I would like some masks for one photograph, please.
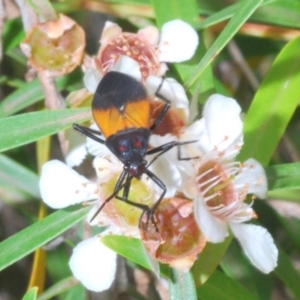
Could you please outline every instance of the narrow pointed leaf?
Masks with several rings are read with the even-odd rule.
[[[34,288],[29,289],[23,297],[22,300],[35,300],[37,299],[37,295],[38,289],[37,287],[32,287]]]
[[[37,79],[32,81],[24,83],[20,88],[11,93],[5,98],[1,100],[0,105],[0,118],[5,117],[12,115],[33,104],[39,101],[43,100],[44,96],[43,90],[39,80]],[[57,88],[59,91],[65,88],[69,81],[67,76],[63,76],[56,80]]]
[[[223,243],[218,243],[214,244],[212,243],[208,243],[200,254],[197,260],[193,265],[192,270],[196,286],[199,287],[204,284],[215,271],[232,240],[232,236],[227,237]]]
[[[294,299],[300,299],[300,286],[299,284],[300,280],[300,276],[299,274],[294,267],[291,260],[289,255],[286,254],[283,250],[279,248],[279,256],[278,265],[275,269],[274,271],[276,274],[284,283],[290,290],[294,296]]]
[[[90,209],[90,207],[84,207],[77,205],[72,207],[60,210],[55,212],[43,219],[24,229],[0,243],[0,270],[3,269],[27,255],[50,241],[84,218]]]
[[[44,111],[21,114],[16,116],[0,119],[0,136],[1,142],[0,147],[0,151],[4,151],[13,148],[35,141],[41,138],[58,132],[71,126],[73,123],[85,121],[91,118],[90,108],[83,108],[81,109],[69,109],[48,111]]]
[[[144,267],[151,270],[152,269],[145,254],[144,253],[144,249],[142,245],[141,240],[136,238],[129,238],[125,236],[109,235],[102,237],[102,241],[105,245],[119,254]]]
[[[30,195],[35,198],[40,198],[40,193],[38,185],[38,177],[35,173],[18,163],[6,156],[0,153],[0,186],[6,187],[13,187],[14,189],[18,189],[29,194]]]
[[[247,20],[252,14],[261,4],[263,0],[249,0],[244,2],[244,5],[240,6],[235,12],[231,19],[217,38],[208,50],[197,66],[196,65],[195,70],[186,82],[186,86],[189,87],[194,83],[201,74],[232,38],[240,28]]]
[[[268,164],[299,102],[300,62],[300,56],[297,54],[300,47],[300,37],[298,37],[287,44],[280,52],[259,88],[254,98],[244,121],[244,145],[239,156],[242,161],[252,156],[264,165]]]
[[[205,300],[216,300],[214,299],[223,300],[234,300],[238,299],[249,300],[256,300],[257,298],[253,295],[242,285],[238,282],[232,279],[219,271],[215,271],[214,273],[204,285],[197,289],[198,299]]]
[[[268,190],[270,191],[278,189],[291,189],[289,190],[296,189],[300,189],[300,163],[291,163],[289,164],[285,164],[270,166],[265,169],[266,171],[267,176],[268,180]]]
[[[53,299],[54,297],[59,295],[64,292],[69,290],[79,284],[79,281],[77,280],[72,276],[65,278],[54,284],[51,287],[38,297],[38,300],[46,300]]]

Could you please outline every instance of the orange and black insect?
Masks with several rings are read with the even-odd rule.
[[[152,172],[148,168],[159,156],[176,146],[194,142],[196,141],[181,142],[173,141],[152,149],[148,149],[148,145],[149,139],[153,131],[159,126],[170,107],[170,102],[159,93],[162,83],[155,94],[166,102],[159,115],[153,124],[149,126],[150,108],[150,101],[143,85],[138,81],[132,77],[123,73],[111,71],[106,74],[97,87],[92,103],[92,111],[93,117],[101,132],[76,124],[73,125],[74,129],[102,144],[105,144],[114,155],[119,158],[124,165],[123,170],[116,184],[113,194],[105,200],[92,218],[92,221],[108,202],[115,197],[120,200],[139,208],[143,211],[140,218],[139,225],[141,227],[141,220],[145,212],[147,216],[146,225],[147,227],[150,220],[155,226],[154,213],[159,204],[163,199],[166,192],[166,185]],[[157,201],[152,207],[131,201],[128,197],[132,178],[140,179],[144,173],[157,184],[163,191]],[[151,154],[158,154],[148,163],[145,157]],[[191,159],[189,158],[180,158],[180,152],[178,146],[178,159]],[[123,188],[123,196],[118,195]],[[102,135],[107,139],[105,140],[99,137]]]

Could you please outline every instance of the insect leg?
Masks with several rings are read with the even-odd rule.
[[[121,174],[115,187],[115,190],[119,188],[119,187],[122,183],[124,181],[125,175],[126,177],[125,182],[127,182],[127,186],[126,184],[123,190],[123,195],[122,197],[118,196],[115,197],[118,199],[126,202],[128,199],[129,192],[131,184],[131,181],[133,177],[130,175],[129,174],[127,171],[123,170],[122,174]]]
[[[102,144],[105,144],[105,140],[102,139],[97,136],[98,135],[102,135],[100,131],[94,130],[87,127],[82,126],[78,124],[73,124],[73,128],[86,136]]]
[[[132,201],[128,199],[131,183],[131,181],[133,178],[128,172],[124,170],[120,176],[116,185],[115,190],[116,191],[120,192],[120,191],[123,187],[123,196],[118,196],[116,193],[115,198],[117,199],[124,202],[128,203],[128,204],[141,209],[144,213],[144,211],[149,211],[150,209],[148,205],[142,204]],[[123,185],[124,180],[125,178],[125,183]]]
[[[148,164],[147,167],[148,167],[157,159],[163,154],[168,151],[174,147],[178,146],[178,151],[177,156],[178,160],[189,160],[199,158],[198,156],[192,157],[186,157],[188,158],[181,157],[180,145],[181,146],[187,144],[193,143],[197,142],[197,140],[193,140],[193,141],[180,142],[174,141],[164,144],[155,148],[151,149],[146,152],[146,156],[147,155],[158,153]]]
[[[161,94],[160,95],[160,91],[163,85],[164,79],[163,77],[162,81],[159,86],[156,92],[155,91],[155,96],[156,96],[161,99],[165,101],[166,102],[162,110],[152,126],[150,128],[151,131],[153,132],[160,124],[165,116],[171,105],[171,102]]]
[[[156,231],[159,232],[158,228],[155,221],[154,214],[161,201],[162,201],[166,193],[166,185],[153,173],[150,170],[146,169],[145,172],[145,174],[155,182],[163,191],[159,198],[153,206],[147,210],[144,210],[140,217],[139,222],[139,228],[142,228],[142,219],[145,213],[146,213],[146,228],[145,228],[147,231],[149,222],[151,219],[151,221],[155,227]]]

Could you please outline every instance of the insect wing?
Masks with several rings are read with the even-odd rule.
[[[92,104],[92,110],[94,119],[100,129],[105,137],[108,137],[120,131],[130,128],[148,128],[150,107],[146,91],[142,84],[132,77],[122,73],[116,72],[108,72],[103,78],[97,88]]]

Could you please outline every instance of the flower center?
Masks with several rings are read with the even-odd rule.
[[[104,48],[101,52],[100,57],[98,57],[98,62],[99,62],[104,73],[105,73],[115,64],[119,57],[123,55],[128,56],[135,60],[139,63],[140,68],[143,79],[145,79],[151,74],[155,74],[159,68],[159,61],[154,47],[146,41],[139,39],[136,34],[130,33],[123,33],[116,38],[111,40]]]
[[[137,227],[142,211],[140,208],[136,207],[116,198],[111,199],[105,206],[103,210],[108,218],[114,223],[121,228],[125,229],[129,226]],[[130,201],[150,206],[154,204],[155,198],[153,191],[142,181],[138,180],[134,178],[131,182],[128,198]],[[103,201],[109,197],[114,191],[117,181],[117,177],[112,177],[101,189],[101,195],[100,197]],[[119,192],[118,196],[121,197],[123,196],[123,189]]]
[[[231,203],[235,200],[235,195],[233,186],[231,183],[235,176],[238,170],[237,163],[230,163],[226,165],[222,165],[221,163],[216,160],[209,160],[200,166],[197,177],[198,187],[208,206],[212,207],[216,207],[225,206]]]

